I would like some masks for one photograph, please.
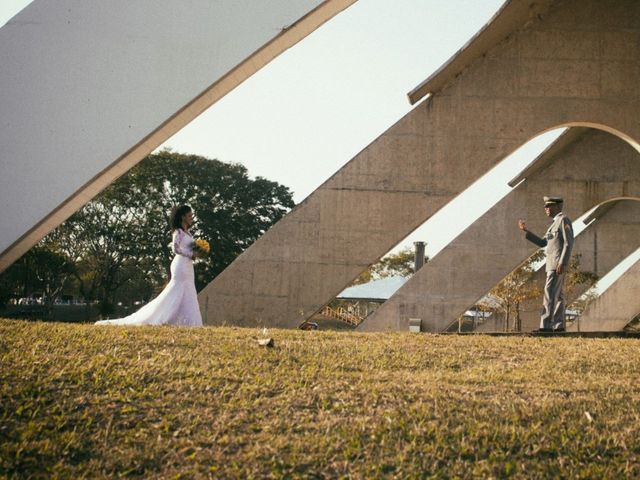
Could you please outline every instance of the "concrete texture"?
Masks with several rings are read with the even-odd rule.
[[[592,303],[587,308],[579,320],[569,327],[569,331],[577,331],[579,326],[580,332],[605,331],[620,331],[636,316],[640,313],[640,296],[638,292],[640,288],[640,260],[633,265],[613,284]]]
[[[566,133],[525,170],[529,177],[520,183],[506,196],[443,249],[358,328],[363,331],[382,330],[408,330],[408,318],[421,318],[423,331],[439,332],[446,329],[503,278],[536,251],[537,247],[525,239],[517,224],[519,218],[526,219],[529,230],[542,235],[551,221],[544,214],[542,198],[545,194],[559,195],[565,198],[564,212],[574,219],[609,198],[623,196],[633,192],[640,195],[640,163],[637,152],[621,139],[602,131],[590,129],[577,129]]]
[[[560,126],[590,126],[613,132],[636,146],[640,136],[640,125],[637,121],[640,86],[640,3],[630,0],[615,1],[573,0],[558,2],[513,1],[507,3],[496,19],[476,38],[493,38],[478,46],[474,40],[456,56],[466,59],[452,70],[445,68],[425,85],[430,97],[387,130],[264,235],[198,295],[206,324],[266,325],[293,328],[320,309],[361,272],[503,158],[540,133]],[[525,205],[511,210],[523,212],[535,230],[545,228],[537,206],[535,212]],[[512,16],[515,20],[502,25],[499,19]],[[437,89],[428,86],[444,75]],[[569,210],[573,214],[580,205],[576,200]],[[491,245],[486,245],[486,255],[492,255]],[[572,190],[565,193],[568,198],[574,198]]]
[[[35,0],[0,29],[0,173],[0,202],[3,206],[1,219],[4,226],[0,231],[0,272],[105,187],[224,95],[278,55],[356,0],[270,0],[267,7],[263,0],[190,0],[187,7],[182,0]]]

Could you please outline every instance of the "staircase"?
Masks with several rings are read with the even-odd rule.
[[[341,307],[334,309],[328,306],[326,306],[318,313],[323,316],[337,319],[349,324],[355,326],[359,325],[364,319],[364,318],[354,314]]]

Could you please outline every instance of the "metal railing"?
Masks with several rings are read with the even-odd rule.
[[[321,310],[320,314],[328,317],[335,318],[355,326],[359,325],[364,319],[364,318],[353,313],[348,311],[342,307],[336,309],[326,306]]]

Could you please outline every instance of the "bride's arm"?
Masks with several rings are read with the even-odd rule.
[[[181,229],[176,229],[173,233],[173,238],[172,247],[174,254],[184,256],[188,258],[192,258],[192,254],[191,254],[184,249],[181,244],[183,239],[186,235]]]

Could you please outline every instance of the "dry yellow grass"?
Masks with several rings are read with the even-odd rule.
[[[268,330],[276,347],[259,347],[259,330],[224,328],[130,328],[0,321],[0,475],[11,478],[112,478],[120,476],[146,478],[405,478],[495,477],[636,478],[640,475],[640,340],[631,339],[605,339],[369,334]]]

